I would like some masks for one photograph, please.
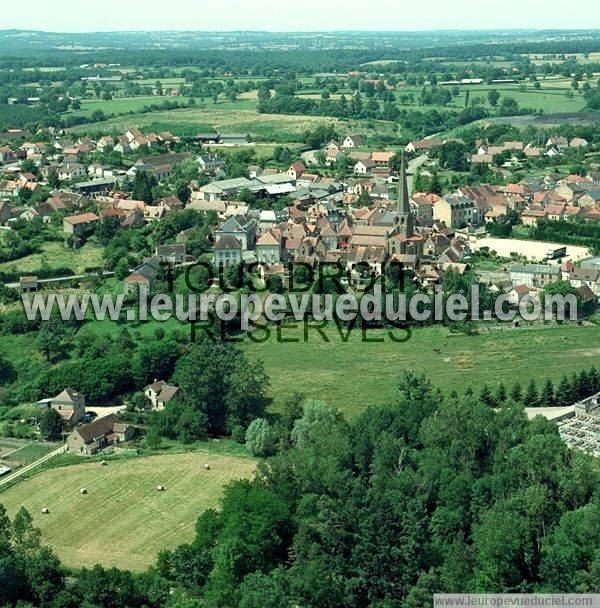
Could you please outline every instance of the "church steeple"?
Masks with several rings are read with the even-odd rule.
[[[399,178],[398,187],[398,191],[397,212],[399,216],[401,215],[410,213],[409,198],[406,174],[405,161],[403,156],[401,164],[401,170]]]
[[[404,156],[402,159],[401,168],[398,185],[398,193],[397,210],[399,233],[403,238],[407,238],[413,235],[414,230],[413,219],[410,209],[405,163]]]

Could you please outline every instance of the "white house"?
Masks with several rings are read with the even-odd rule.
[[[363,137],[359,135],[348,135],[344,140],[342,144],[342,148],[355,148],[361,146],[363,143]]]
[[[160,411],[164,409],[165,405],[172,400],[179,390],[178,387],[170,385],[163,381],[156,381],[144,388],[144,393],[150,402],[153,410]]]
[[[365,174],[370,173],[374,166],[375,166],[375,162],[371,160],[368,159],[364,160],[360,160],[355,164],[353,169],[354,173],[359,174]]]
[[[528,286],[524,285],[516,285],[511,288],[507,293],[509,304],[514,307],[517,307],[523,298],[529,296],[530,291]]]

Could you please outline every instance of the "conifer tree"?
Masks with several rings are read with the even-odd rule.
[[[535,407],[539,405],[538,393],[536,384],[534,379],[532,378],[528,386],[524,396],[524,403],[526,407]]]
[[[550,378],[547,378],[541,393],[540,398],[540,405],[544,406],[549,407],[553,406],[555,402],[554,389],[552,381]]]
[[[512,400],[516,402],[521,402],[523,397],[523,393],[521,384],[517,381],[513,386],[511,390],[511,394],[510,395]]]

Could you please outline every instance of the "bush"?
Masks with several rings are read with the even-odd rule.
[[[231,436],[236,442],[240,443],[244,443],[245,439],[245,432],[246,434],[244,427],[241,425],[236,425],[232,428],[231,432]]]
[[[39,425],[40,433],[43,439],[51,441],[60,439],[62,435],[62,419],[59,413],[55,409],[48,408],[43,411],[40,417]]]
[[[268,421],[263,418],[259,418],[251,422],[246,432],[246,446],[249,452],[254,456],[264,457],[274,453],[274,438],[272,429]]]

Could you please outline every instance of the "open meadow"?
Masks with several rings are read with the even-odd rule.
[[[177,101],[178,103],[187,102],[187,98],[175,98],[168,96],[154,96],[117,97],[110,100],[96,99],[85,99],[81,100],[81,108],[78,110],[66,112],[65,115],[84,116],[89,116],[95,111],[100,110],[107,115],[115,115],[139,111],[142,107],[151,105],[160,104],[166,101]]]
[[[197,517],[206,509],[217,507],[225,485],[233,480],[251,476],[255,466],[253,459],[197,452],[113,460],[104,468],[98,461],[46,470],[0,493],[0,500],[11,517],[24,505],[32,514],[35,525],[41,529],[43,541],[51,546],[65,565],[74,568],[89,567],[97,563],[138,571],[143,570],[154,563],[159,552],[192,540]],[[157,492],[157,485],[165,485],[165,492]],[[41,508],[49,508],[49,514],[42,515]],[[80,488],[86,488],[89,494],[81,495]],[[203,469],[205,463],[210,465],[210,470]]]
[[[285,339],[299,339],[298,343],[277,343],[274,332],[270,340],[263,344],[245,341],[245,349],[249,357],[262,360],[271,379],[270,393],[277,403],[283,395],[299,390],[308,397],[327,401],[349,416],[355,416],[368,406],[384,403],[393,393],[398,379],[405,370],[425,373],[434,385],[445,391],[455,389],[460,393],[470,386],[477,392],[486,383],[492,388],[504,382],[508,387],[517,380],[525,385],[531,377],[555,379],[564,373],[600,366],[600,327],[583,327],[571,325],[556,325],[481,333],[475,336],[450,333],[447,328],[437,327],[416,329],[408,341],[399,344],[389,339],[384,331],[374,330],[367,333],[369,340],[384,339],[379,343],[362,341],[361,330],[354,330],[347,343],[343,342],[335,327],[326,329],[329,344],[314,330],[310,330],[308,343],[303,341],[303,329],[282,329],[281,336]],[[441,354],[434,354],[434,348],[440,348]],[[404,337],[405,333],[397,332],[398,337]]]
[[[259,344],[245,338],[241,346],[252,360],[263,360],[270,381],[269,394],[273,400],[272,410],[277,411],[281,399],[297,390],[312,398],[326,400],[352,418],[370,405],[383,403],[392,395],[398,378],[404,370],[426,373],[434,385],[445,391],[455,389],[460,392],[471,386],[476,390],[486,383],[491,387],[518,381],[525,384],[533,377],[544,379],[595,366],[600,367],[600,326],[552,325],[490,331],[483,329],[475,336],[453,333],[446,327],[426,327],[413,330],[410,340],[403,343],[393,342],[382,330],[369,330],[366,337],[373,342],[362,341],[362,332],[356,328],[345,344],[334,326],[325,330],[328,343],[313,329],[309,330],[308,342],[304,342],[303,328],[282,329],[280,338],[299,340],[294,343],[277,342],[275,327],[268,342]],[[35,333],[3,337],[0,349],[16,366],[23,382],[34,378],[49,365],[38,350]],[[165,323],[150,321],[129,327],[133,339],[138,342],[154,341],[156,329],[160,327],[168,333],[177,331],[189,334],[189,326],[173,319]],[[119,327],[109,321],[93,321],[86,324],[78,331],[95,334],[114,334]],[[442,350],[439,355],[433,352],[434,347]],[[397,337],[404,338],[406,334],[399,332]]]

